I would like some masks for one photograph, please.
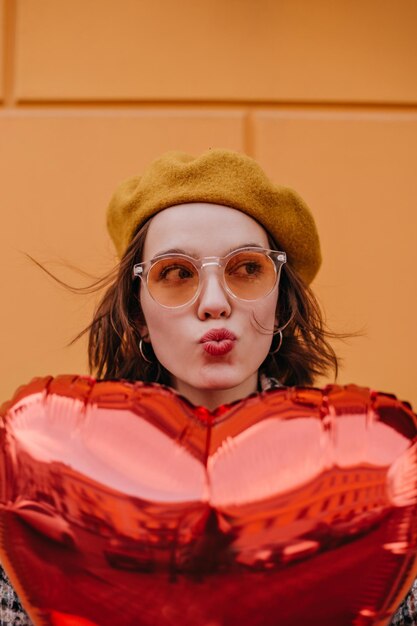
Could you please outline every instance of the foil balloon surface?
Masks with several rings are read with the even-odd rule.
[[[192,405],[168,387],[125,381],[97,381],[86,376],[41,377],[18,389],[13,399],[1,408],[0,497],[0,560],[35,625],[67,626],[297,626],[301,624],[327,626],[387,625],[417,574],[417,479],[416,418],[410,407],[392,396],[356,386],[316,388],[285,388],[254,395],[211,412]]]

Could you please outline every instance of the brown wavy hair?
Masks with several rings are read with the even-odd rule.
[[[88,361],[90,375],[101,380],[124,379],[171,384],[170,374],[157,360],[150,345],[146,342],[147,355],[153,363],[146,363],[139,350],[140,326],[146,324],[139,300],[140,278],[133,279],[133,265],[141,261],[145,240],[151,217],[134,236],[122,259],[112,271],[86,287],[72,287],[55,276],[29,255],[31,259],[55,280],[73,293],[84,294],[97,292],[107,287],[104,295],[95,310],[92,322],[67,345],[71,345],[88,332]],[[259,370],[269,377],[274,377],[286,386],[303,386],[312,385],[316,377],[332,371],[336,380],[339,364],[339,360],[328,339],[345,338],[352,335],[331,332],[326,327],[320,306],[312,291],[292,269],[290,263],[285,263],[281,270],[277,308],[277,316],[282,334],[282,346],[276,354],[268,354]],[[278,244],[269,236],[270,249],[280,249]],[[261,333],[272,333],[255,320]],[[274,338],[271,351],[277,346]]]

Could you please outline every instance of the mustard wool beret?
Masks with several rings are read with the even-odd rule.
[[[171,206],[185,203],[202,202],[224,205],[240,210],[255,219],[272,235],[280,249],[286,252],[289,264],[307,284],[311,283],[321,264],[320,243],[316,226],[309,208],[299,195],[290,188],[274,185],[255,160],[243,154],[221,149],[211,149],[197,158],[181,152],[170,151],[151,163],[141,176],[136,176],[122,183],[116,190],[110,202],[107,212],[107,227],[120,259],[123,255],[136,232],[148,219],[160,211]]]

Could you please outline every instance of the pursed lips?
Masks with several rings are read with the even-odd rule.
[[[203,344],[203,348],[210,356],[223,356],[233,349],[236,336],[228,329],[220,328],[222,329],[212,329],[202,336],[199,342]]]

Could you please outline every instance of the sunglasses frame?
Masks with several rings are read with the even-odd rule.
[[[287,261],[287,257],[285,252],[258,247],[243,247],[232,251],[223,257],[210,256],[197,259],[188,255],[180,253],[168,253],[156,256],[151,260],[138,263],[133,266],[133,279],[140,278],[144,285],[145,284],[149,294],[156,303],[164,308],[171,309],[178,309],[193,304],[199,296],[203,285],[202,274],[203,269],[207,266],[216,265],[223,270],[221,274],[223,288],[230,296],[236,300],[247,302],[254,302],[268,296],[274,289],[280,277],[281,268]],[[175,306],[165,305],[161,303],[153,296],[148,284],[148,278],[151,268],[159,261],[171,258],[173,257],[183,259],[191,263],[197,270],[199,277],[199,283],[195,295],[185,303],[180,305]],[[269,291],[261,297],[250,300],[244,299],[237,296],[230,290],[225,279],[224,270],[228,262],[232,257],[241,252],[256,252],[261,253],[270,258],[273,263],[275,271],[275,280],[273,285]]]

